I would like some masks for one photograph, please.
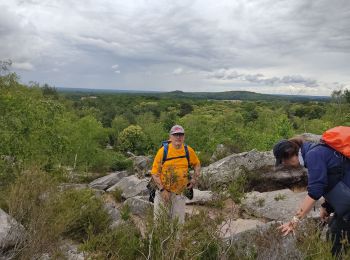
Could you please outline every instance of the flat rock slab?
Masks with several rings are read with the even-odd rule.
[[[265,225],[265,223],[259,220],[253,219],[239,219],[235,220],[227,220],[222,223],[220,227],[220,236],[225,239],[229,238],[240,233],[245,232],[249,230],[255,230],[260,226]]]
[[[208,202],[212,201],[213,197],[213,193],[210,191],[201,191],[197,189],[193,189],[194,193],[193,199],[191,200],[190,200],[186,198],[186,204],[204,204]]]
[[[108,189],[107,190],[108,192],[113,191],[119,188],[122,192],[122,197],[126,199],[136,196],[141,195],[147,195],[148,193],[147,186],[149,179],[150,178],[140,179],[133,175],[126,177],[122,179],[117,183]]]
[[[143,197],[142,196],[139,196],[135,197],[129,198],[123,203],[127,205],[128,205],[130,209],[132,214],[140,216],[146,216],[147,213],[151,211],[153,211],[153,203],[150,202]]]
[[[299,192],[297,193],[287,189],[280,190],[260,193],[261,192],[252,192],[248,193],[242,203],[242,208],[249,214],[257,217],[264,218],[270,220],[274,220],[285,221],[289,220],[294,216],[300,205],[303,200],[307,194],[307,192]],[[318,202],[316,206],[317,210],[313,210],[307,215],[310,217],[319,217],[319,210],[320,202]]]
[[[105,190],[119,182],[121,179],[128,176],[128,172],[126,171],[117,171],[119,172],[114,172],[112,173],[97,179],[93,181],[89,184],[89,187],[100,190]]]

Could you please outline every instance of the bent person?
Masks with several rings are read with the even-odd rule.
[[[200,173],[200,162],[194,150],[190,147],[184,144],[185,136],[185,132],[182,126],[176,125],[171,128],[170,132],[169,141],[163,142],[163,146],[158,151],[155,157],[151,171],[152,177],[157,187],[154,200],[154,214],[155,220],[161,213],[162,209],[166,210],[168,215],[173,219],[177,218],[180,224],[183,224],[185,219],[185,204],[186,198],[183,194],[192,190],[192,197],[193,195],[193,188],[197,183]],[[189,176],[189,168],[193,166],[194,172],[193,176]]]
[[[295,215],[290,222],[284,224],[279,227],[282,233],[286,235],[295,230],[300,220],[306,216],[312,209],[316,201],[323,197],[327,199],[321,204],[320,213],[321,220],[328,223],[332,241],[332,254],[337,255],[342,251],[342,240],[350,238],[350,220],[347,216],[349,212],[344,212],[340,214],[335,213],[333,218],[329,219],[330,214],[337,208],[344,203],[347,198],[340,193],[331,203],[331,194],[341,192],[342,188],[338,188],[339,184],[344,185],[345,189],[349,189],[350,185],[350,164],[347,158],[326,144],[316,144],[304,141],[302,138],[293,138],[288,140],[282,140],[274,146],[273,151],[276,161],[276,165],[283,165],[292,167],[305,166],[308,170],[308,175],[307,196],[305,197]],[[350,211],[349,209],[344,211]]]

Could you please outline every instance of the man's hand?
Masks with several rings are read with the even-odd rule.
[[[323,222],[327,222],[329,218],[329,214],[330,215],[327,211],[326,208],[320,207],[320,217]]]
[[[290,222],[280,225],[278,228],[282,233],[283,237],[284,236],[288,235],[291,232],[293,232],[293,235],[297,224],[296,222],[290,221]]]
[[[188,183],[187,188],[187,189],[191,189],[191,188],[195,187],[196,183],[197,184],[196,180],[193,179]]]
[[[164,203],[168,203],[170,201],[170,197],[171,193],[169,191],[165,190],[161,191],[160,190],[161,196],[162,198]]]

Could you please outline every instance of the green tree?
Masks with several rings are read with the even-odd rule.
[[[128,152],[128,151],[138,155],[143,154],[147,151],[148,145],[147,139],[141,127],[137,125],[130,125],[121,132],[118,139],[118,149],[123,152]]]

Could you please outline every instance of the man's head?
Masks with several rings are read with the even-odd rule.
[[[176,148],[180,148],[184,142],[184,136],[185,132],[183,127],[179,125],[175,125],[171,128],[170,133],[170,140],[175,147]]]
[[[276,159],[276,166],[278,166],[282,164],[285,166],[289,166],[296,167],[300,165],[298,157],[298,154],[300,147],[298,144],[292,141],[287,140],[283,139],[274,145],[273,149],[273,153]]]

